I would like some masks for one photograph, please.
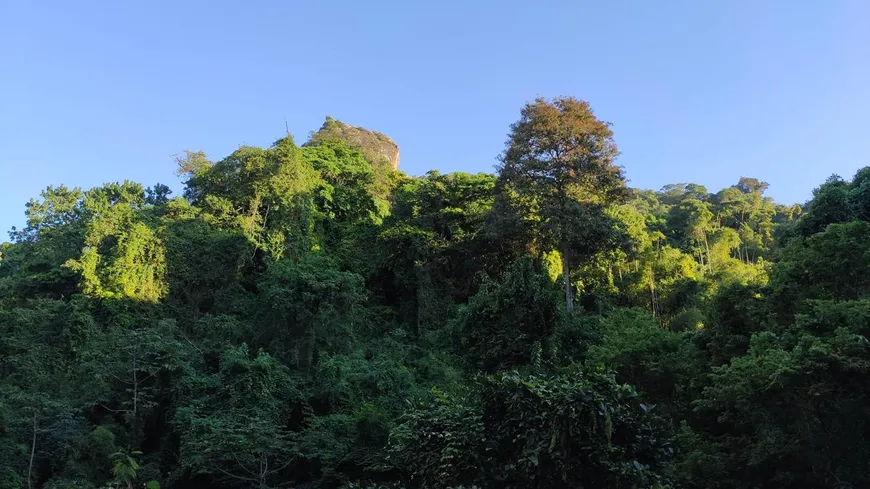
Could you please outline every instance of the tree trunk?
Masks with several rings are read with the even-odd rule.
[[[264,451],[261,455],[260,471],[259,480],[259,485],[260,489],[266,488],[266,477],[268,473],[268,460],[267,456]]]
[[[37,425],[36,416],[34,413],[33,422],[33,433],[32,440],[30,457],[27,476],[28,486],[29,489],[33,489],[31,477],[32,471],[35,455],[35,450],[37,439]]]
[[[416,321],[415,333],[418,338],[422,338],[423,334],[423,310],[422,293],[419,286],[418,287],[416,301],[417,302]]]
[[[573,299],[570,269],[570,261],[567,246],[563,246],[562,254],[563,270],[563,276],[565,284],[565,290],[566,310],[569,315],[573,314]]]
[[[710,273],[714,272],[713,271],[713,267],[712,258],[710,254],[710,250],[706,233],[705,231],[704,236],[704,242],[706,250],[707,256],[707,263]]]
[[[306,372],[310,370],[315,361],[315,359],[317,352],[317,332],[318,328],[316,326],[311,330],[310,339],[310,345],[308,349],[305,361],[306,363]]]
[[[132,362],[133,386],[133,405],[134,423],[136,418],[138,407],[138,389],[137,368],[135,355]]]
[[[430,295],[430,290],[426,289],[428,285],[424,267],[422,263],[416,261],[415,266],[416,290],[416,318],[415,333],[418,338],[424,337],[426,324],[423,317],[426,313],[426,298]]]
[[[649,269],[650,273],[650,278],[649,285],[651,296],[651,304],[652,314],[654,318],[659,316],[658,310],[659,312],[658,302],[655,289],[655,283],[654,272],[651,266]]]

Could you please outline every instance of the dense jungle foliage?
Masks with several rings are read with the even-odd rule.
[[[437,173],[411,178],[341,139],[319,138],[299,147],[289,135],[268,148],[242,147],[216,163],[193,151],[178,160],[185,195],[172,198],[168,186],[122,182],[91,189],[49,187],[26,207],[27,227],[13,231],[0,260],[0,488],[473,488],[870,488],[870,168],[860,169],[850,182],[833,175],[804,206],[783,206],[764,196],[768,184],[746,176],[717,193],[695,184],[674,184],[655,191],[628,188],[610,126],[596,118],[587,103],[568,97],[527,103],[510,131],[496,174]]]

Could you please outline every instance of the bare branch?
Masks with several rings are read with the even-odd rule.
[[[110,408],[101,403],[97,402],[94,403],[98,405],[110,412],[115,413],[128,413],[132,411],[125,409],[118,410]]]
[[[217,468],[217,470],[226,475],[233,478],[240,480],[252,482],[258,482],[258,480],[254,478],[251,478],[239,476],[228,472],[220,468]]]
[[[141,383],[155,376],[159,371],[159,370],[160,369],[156,370],[146,377],[137,381],[140,383]]]
[[[239,459],[234,451],[230,450],[230,452],[233,456],[239,466],[247,472],[247,473],[256,478],[258,476],[254,472],[246,467]]]
[[[292,457],[289,461],[282,466],[276,469],[273,469],[272,472],[279,472],[288,466],[292,463],[294,459]]]
[[[134,383],[133,382],[126,380],[122,379],[110,371],[106,367],[105,371],[106,373],[114,378],[119,381],[123,383],[132,385]]]

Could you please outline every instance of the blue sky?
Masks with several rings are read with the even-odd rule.
[[[90,187],[127,178],[148,185],[161,181],[180,191],[171,156],[185,149],[201,149],[217,160],[243,144],[267,145],[284,133],[285,119],[300,143],[329,116],[389,134],[401,147],[401,168],[411,174],[438,171],[491,171],[521,104],[537,96],[572,95],[589,101],[599,117],[611,121],[632,186],[654,189],[671,182],[697,182],[713,190],[735,183],[742,174],[770,182],[769,194],[784,203],[801,202],[832,172],[848,177],[869,163],[864,150],[870,119],[870,6],[865,0],[697,1],[440,1],[172,1],[124,2],[0,0],[0,229],[23,224],[24,203],[48,184]]]

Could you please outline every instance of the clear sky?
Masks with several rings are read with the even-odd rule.
[[[218,160],[242,144],[267,145],[284,133],[285,119],[300,144],[329,116],[389,134],[400,145],[402,170],[414,175],[428,171],[491,171],[524,101],[540,96],[572,95],[589,101],[599,117],[612,122],[630,185],[653,189],[672,182],[697,182],[714,191],[734,183],[743,174],[770,182],[769,194],[785,203],[806,201],[813,188],[834,172],[848,178],[870,162],[865,153],[870,125],[870,4],[867,0],[589,1],[396,1],[160,0],[138,1],[0,0],[0,229],[23,224],[24,203],[49,184],[89,187],[126,178],[146,184],[164,182],[180,193],[172,156],[184,149],[201,149]]]

